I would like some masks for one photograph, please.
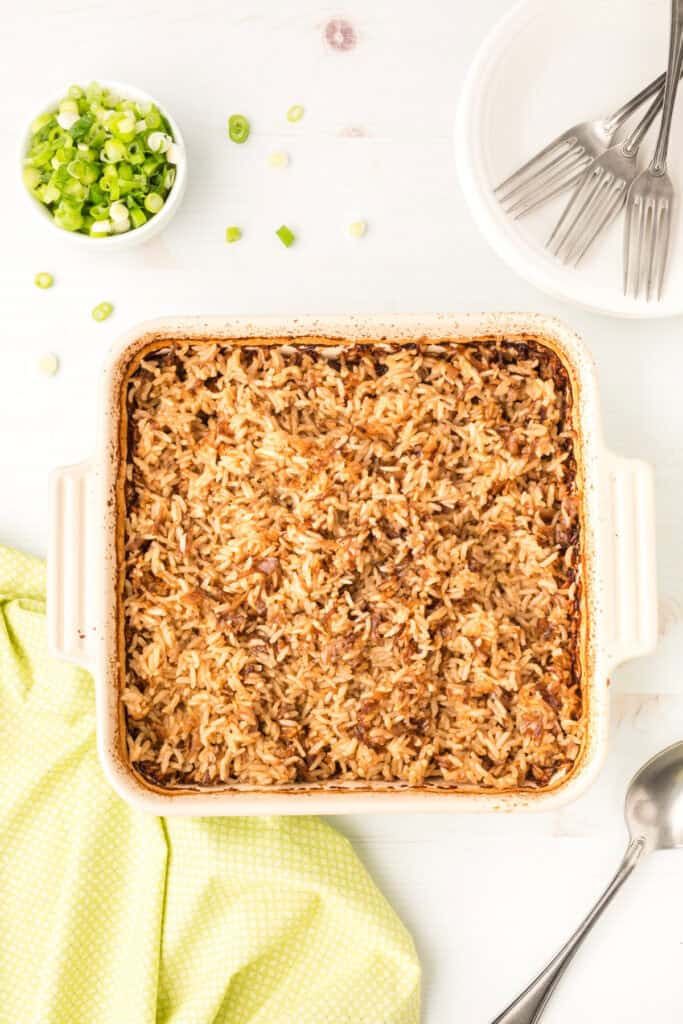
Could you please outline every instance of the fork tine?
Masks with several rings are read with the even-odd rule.
[[[523,203],[517,204],[521,207],[517,210],[513,209],[506,211],[516,219],[524,216],[539,206],[544,204],[556,196],[568,191],[572,186],[577,185],[585,173],[587,165],[587,163],[581,165],[577,171],[572,171],[555,186],[549,189],[546,188],[538,197],[532,196]]]
[[[625,244],[628,239],[628,250],[625,250],[625,286],[628,287],[630,277],[631,296],[637,300],[639,294],[640,272],[640,252],[642,247],[644,211],[642,201],[638,195],[628,203],[629,208],[627,217],[628,229]]]
[[[538,169],[537,165],[540,165],[547,156],[560,147],[565,146],[571,149],[574,145],[576,141],[575,136],[563,134],[557,137],[544,147],[530,159],[521,166],[507,178],[494,188],[494,192],[499,198],[503,198],[498,194],[514,186],[516,187],[517,182],[533,170],[535,174]]]
[[[631,233],[635,204],[627,198],[623,238],[622,261],[622,277],[623,293],[626,298],[628,294]]]
[[[664,200],[659,205],[655,212],[656,238],[656,247],[653,258],[653,270],[649,287],[655,286],[657,301],[661,300],[662,294],[664,277],[668,260],[668,251],[670,234],[671,212],[668,201]]]
[[[526,197],[534,194],[537,190],[545,187],[575,167],[582,157],[583,147],[578,150],[570,149],[566,150],[557,158],[548,164],[544,165],[532,175],[522,181],[513,189],[501,196],[499,200],[504,207],[512,208],[517,203],[524,202]]]
[[[644,258],[648,248],[649,230],[649,207],[647,201],[641,199],[640,204],[640,216],[638,219],[638,236],[636,240],[635,259],[634,298],[640,298],[640,287],[644,280]]]
[[[600,223],[605,211],[609,204],[611,185],[614,177],[603,172],[592,196],[586,205],[580,218],[571,231],[563,247],[564,251],[563,262],[576,264],[584,239],[591,234]]]
[[[548,240],[547,246],[554,256],[559,256],[565,244],[569,242],[591,202],[599,187],[603,171],[599,166],[585,173],[583,181],[570,200],[562,215],[558,224]]]
[[[641,282],[645,290],[646,301],[649,301],[648,282],[650,274],[650,265],[654,240],[653,235],[653,226],[654,204],[649,197],[645,202],[639,252],[639,274],[638,291],[639,293]]]
[[[552,175],[567,162],[572,160],[575,154],[580,155],[583,151],[583,147],[568,146],[559,151],[556,156],[544,163],[532,174],[526,176],[512,187],[497,195],[500,202],[504,204],[514,201],[514,197],[520,192],[526,190],[537,182],[544,180],[548,175]]]
[[[583,196],[591,180],[590,169],[587,169],[583,176],[583,180],[579,183],[573,194],[569,199],[560,217],[546,243],[546,247],[555,255],[554,244],[556,239],[561,236],[562,228],[577,206],[581,196]]]
[[[658,208],[657,204],[653,203],[651,224],[650,245],[648,251],[646,282],[646,301],[649,303],[651,299],[653,282],[659,242],[659,223]]]
[[[625,202],[625,184],[620,180],[611,190],[604,207],[603,215],[594,225],[593,231],[589,233],[578,253],[572,259],[576,267],[598,235],[603,232],[612,221],[617,217]]]
[[[549,177],[539,176],[525,188],[523,195],[517,198],[513,204],[504,208],[508,214],[518,217],[523,215],[538,205],[545,202],[553,196],[567,189],[582,176],[591,160],[587,156],[583,155],[562,164]]]

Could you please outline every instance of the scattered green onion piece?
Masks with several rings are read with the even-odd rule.
[[[242,115],[236,114],[229,117],[228,126],[229,136],[232,141],[238,144],[242,144],[247,141],[250,134],[250,123],[247,118]]]
[[[292,246],[295,240],[295,236],[288,226],[283,225],[275,232],[284,246],[288,248]]]
[[[57,372],[59,368],[59,358],[53,353],[46,353],[38,361],[38,371],[45,376],[54,376]]]
[[[230,226],[226,228],[225,235],[225,239],[227,243],[234,243],[240,240],[242,236],[242,233],[240,228],[236,226]]]
[[[289,163],[289,155],[284,151],[278,151],[270,154],[267,159],[267,163],[269,167],[281,169],[287,167]]]
[[[295,123],[301,120],[304,115],[304,110],[303,106],[299,105],[294,105],[289,108],[287,115],[287,120],[292,123]]]
[[[351,223],[348,228],[348,233],[351,238],[356,239],[360,239],[365,234],[366,228],[366,223],[362,220],[358,220]]]
[[[144,206],[147,211],[154,214],[158,213],[162,208],[164,201],[159,193],[151,192],[144,198]]]
[[[73,85],[68,88],[68,96],[73,99],[80,99],[84,97],[84,93],[83,89],[77,86]]]
[[[34,282],[37,287],[41,289],[47,289],[51,288],[54,282],[53,275],[47,272],[38,272],[34,278]]]
[[[92,317],[95,321],[100,322],[104,321],[110,317],[113,311],[113,307],[111,303],[107,302],[102,302],[95,306],[92,311]]]

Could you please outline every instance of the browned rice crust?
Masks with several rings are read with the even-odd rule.
[[[373,780],[497,790],[550,785],[567,774],[580,749],[583,729],[579,660],[580,537],[570,387],[559,358],[536,342],[364,346],[179,344],[147,354],[128,382],[124,599],[126,662],[123,691],[129,760],[144,775],[165,786]]]

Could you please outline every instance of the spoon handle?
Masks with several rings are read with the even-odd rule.
[[[556,985],[584,938],[639,862],[646,848],[644,840],[639,838],[631,841],[617,872],[611,882],[573,935],[546,967],[503,1013],[496,1017],[492,1024],[535,1024],[539,1020],[548,1001]]]

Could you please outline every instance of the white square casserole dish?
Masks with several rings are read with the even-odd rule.
[[[608,674],[618,663],[653,650],[656,640],[656,595],[652,477],[649,467],[640,461],[621,459],[606,450],[601,435],[596,376],[591,360],[579,338],[559,321],[534,315],[396,315],[391,317],[189,318],[144,323],[122,339],[109,355],[103,370],[97,454],[85,463],[55,471],[51,479],[51,526],[48,569],[48,637],[51,653],[90,668],[96,679],[98,748],[103,767],[115,789],[132,804],[157,814],[215,815],[290,813],[349,813],[410,810],[495,810],[550,809],[577,797],[596,776],[606,750],[608,722]],[[535,340],[557,353],[569,376],[577,431],[576,458],[581,500],[583,578],[581,628],[581,660],[586,740],[571,774],[554,787],[500,791],[458,789],[433,781],[412,789],[401,783],[297,783],[262,788],[237,784],[209,789],[164,790],[140,776],[127,762],[124,719],[119,694],[123,642],[119,611],[118,533],[120,508],[120,464],[124,457],[122,391],[130,362],[149,346],[206,340],[241,343],[256,339],[326,339],[356,343],[377,341],[406,342],[422,339],[457,344],[470,341]]]

